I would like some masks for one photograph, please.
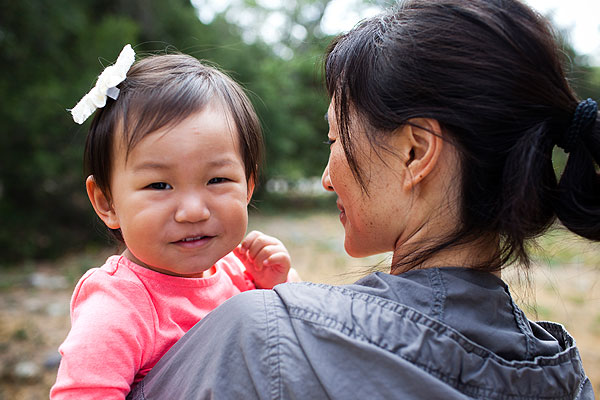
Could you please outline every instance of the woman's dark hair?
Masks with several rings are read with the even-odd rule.
[[[594,121],[573,146],[559,184],[553,168],[552,155],[554,145],[563,143],[579,102],[567,81],[555,35],[547,20],[517,0],[408,0],[384,14],[364,21],[348,33],[334,39],[327,52],[325,64],[327,89],[334,105],[340,139],[353,174],[366,191],[366,186],[349,132],[353,112],[366,127],[366,133],[374,150],[386,145],[383,139],[414,118],[436,119],[460,156],[460,223],[452,233],[406,256],[395,268],[414,268],[433,254],[453,246],[458,246],[492,236],[500,242],[498,252],[491,261],[473,267],[496,271],[514,261],[528,267],[530,262],[526,245],[527,240],[539,236],[558,218],[570,230],[588,239],[600,240],[600,179],[596,169],[600,159],[600,127],[597,110],[592,115]]]
[[[135,63],[128,72],[125,81],[118,85],[120,92],[117,100],[108,99],[105,107],[97,110],[88,133],[84,155],[84,167],[86,174],[94,176],[95,182],[110,201],[111,195],[110,190],[114,145],[115,140],[123,140],[126,145],[127,154],[148,134],[165,127],[174,126],[192,114],[200,111],[211,102],[218,101],[223,107],[223,111],[233,120],[239,139],[240,150],[245,168],[246,180],[258,182],[258,170],[262,160],[263,146],[260,124],[251,103],[240,86],[226,75],[215,68],[205,65],[192,56],[180,54],[150,56]],[[124,242],[120,230],[110,230],[117,241]]]

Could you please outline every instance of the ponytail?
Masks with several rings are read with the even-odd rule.
[[[540,235],[547,230],[554,220],[554,211],[551,202],[547,200],[556,189],[557,182],[552,163],[552,150],[554,146],[553,139],[547,134],[550,128],[548,122],[543,122],[531,128],[524,133],[507,156],[503,172],[499,203],[501,207],[494,220],[497,231],[502,233],[505,242],[502,250],[501,260],[503,264],[517,260],[523,265],[528,265],[526,241]]]
[[[574,115],[572,123],[564,138],[558,141],[558,145],[570,154],[563,173],[560,179],[554,205],[556,215],[563,225],[571,231],[583,237],[591,240],[600,241],[600,176],[597,169],[600,164],[600,124],[597,103],[590,98],[579,103]]]

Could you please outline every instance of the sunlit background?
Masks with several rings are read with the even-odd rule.
[[[68,303],[74,284],[86,269],[100,265],[114,250],[88,204],[83,184],[82,155],[87,127],[75,125],[67,111],[92,87],[102,68],[114,61],[123,45],[130,42],[140,55],[178,50],[219,65],[246,88],[262,122],[266,140],[267,159],[251,213],[250,226],[281,238],[289,248],[294,264],[305,280],[338,284],[352,281],[374,268],[385,269],[385,256],[359,260],[350,258],[343,252],[343,230],[338,222],[333,198],[322,190],[319,178],[327,158],[325,111],[328,103],[322,81],[322,54],[333,36],[354,26],[359,20],[376,14],[392,2],[380,0],[116,0],[47,0],[27,1],[0,0],[0,250],[4,256],[0,262],[0,399],[45,399],[59,363],[57,348],[69,329]],[[566,325],[576,338],[596,391],[600,394],[600,251],[597,244],[581,241],[557,228],[539,240],[532,286],[522,285],[515,274],[507,273],[505,279],[514,283],[513,290],[531,318],[556,320]],[[534,7],[553,20],[563,42],[569,76],[579,96],[600,99],[600,2],[593,0],[527,0]],[[564,154],[556,154],[557,170],[564,161]]]
[[[257,0],[256,4],[269,11],[267,19],[261,18],[265,15],[261,12],[253,13],[239,7],[245,0],[191,0],[198,10],[198,16],[203,23],[210,24],[217,15],[225,14],[227,20],[244,28],[244,39],[250,42],[254,41],[258,36],[267,43],[277,45],[285,35],[291,35],[299,40],[304,40],[308,34],[305,27],[299,24],[290,27],[287,10],[293,9],[297,4],[284,0]],[[600,2],[589,0],[524,0],[531,6],[543,14],[551,17],[556,26],[563,30],[569,41],[578,53],[588,56],[591,64],[600,66]],[[332,35],[349,30],[360,20],[380,13],[391,1],[367,2],[359,0],[331,0],[327,4],[320,20],[319,30],[325,34]],[[320,16],[320,5],[312,3],[301,9],[304,18],[311,19]],[[285,51],[283,56],[291,56],[293,51]]]

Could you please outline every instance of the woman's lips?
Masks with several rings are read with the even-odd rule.
[[[340,214],[339,217],[342,224],[345,224],[346,218],[345,210],[341,203],[337,202],[336,204],[339,210],[340,210]]]

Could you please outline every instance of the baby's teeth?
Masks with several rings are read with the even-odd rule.
[[[202,236],[198,236],[200,237],[188,238],[187,238],[182,241],[187,242],[198,240],[202,238]]]

